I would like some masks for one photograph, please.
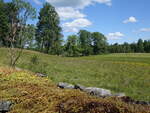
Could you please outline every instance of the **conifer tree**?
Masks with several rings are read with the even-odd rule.
[[[38,44],[39,48],[42,52],[53,54],[59,54],[60,52],[61,40],[62,42],[61,37],[62,37],[61,32],[61,27],[59,26],[60,22],[59,16],[58,16],[57,12],[56,12],[54,7],[48,3],[45,3],[43,7],[40,11],[39,16],[39,20],[37,24],[36,36],[36,40]]]

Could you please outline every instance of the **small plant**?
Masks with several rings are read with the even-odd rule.
[[[30,62],[33,64],[38,64],[39,62],[39,57],[35,55],[33,57],[32,55]]]
[[[43,63],[39,63],[41,64],[36,67],[36,72],[44,74],[48,73],[47,72],[47,68],[48,64],[44,62],[41,62]]]

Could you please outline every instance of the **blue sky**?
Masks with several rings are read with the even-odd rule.
[[[97,31],[103,33],[107,38],[109,43],[116,43],[116,42],[120,43],[127,42],[131,43],[132,42],[136,42],[139,38],[146,39],[146,40],[150,39],[150,13],[149,15],[150,7],[150,0],[25,0],[31,3],[37,10],[38,13],[41,7],[42,9],[42,5],[44,2],[48,2],[55,6],[57,11],[60,16],[61,20],[61,25],[63,29],[64,38],[71,34],[75,34],[81,29],[85,29],[90,31],[93,32]],[[37,19],[29,22],[36,24],[37,20]],[[7,1],[11,1],[9,0],[4,0]]]

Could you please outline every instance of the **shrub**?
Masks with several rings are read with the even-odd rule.
[[[36,55],[35,55],[31,57],[30,62],[33,64],[38,64],[39,62],[39,57]]]

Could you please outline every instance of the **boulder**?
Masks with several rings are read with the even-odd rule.
[[[0,113],[5,113],[10,111],[10,108],[12,104],[10,101],[0,101]]]
[[[64,89],[74,89],[74,85],[66,83],[61,82],[57,84],[58,87]]]
[[[150,105],[149,102],[143,101],[135,101],[134,104],[146,105]]]
[[[87,89],[86,87],[84,91],[90,94],[91,95],[93,95],[99,97],[103,97],[112,96],[111,91],[106,89],[93,87],[87,87]]]
[[[83,86],[79,84],[76,84],[74,87],[74,89],[78,89],[82,91],[85,91],[86,87]]]
[[[130,97],[126,96],[120,98],[123,102],[132,104],[145,105],[150,105],[150,102],[143,101],[135,100]]]
[[[47,77],[47,75],[40,73],[36,73],[37,76],[42,77]]]

